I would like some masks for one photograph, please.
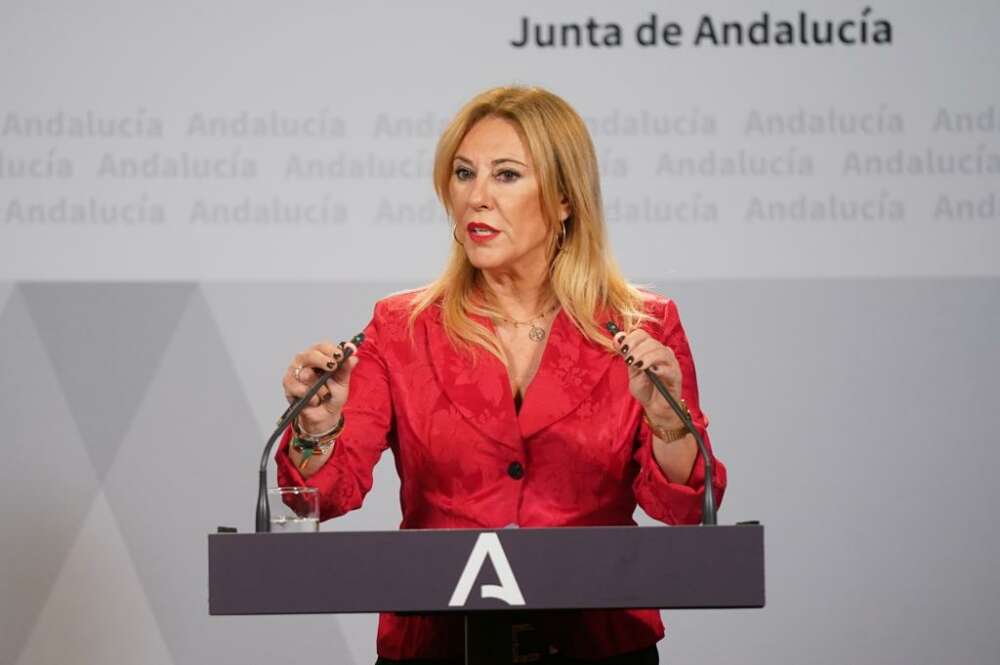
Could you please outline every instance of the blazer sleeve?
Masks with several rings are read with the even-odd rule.
[[[373,318],[364,331],[365,338],[357,353],[358,362],[351,374],[348,399],[343,410],[345,423],[343,432],[334,444],[333,452],[322,468],[308,479],[304,479],[288,456],[288,447],[292,437],[291,428],[285,432],[276,455],[278,484],[282,486],[305,486],[317,488],[319,495],[321,521],[329,519],[360,507],[373,482],[373,469],[387,446],[393,420],[393,414],[389,377],[380,343],[380,328],[384,327],[384,305],[380,303],[376,305]]]
[[[706,484],[704,460],[700,452],[696,456],[690,477],[683,484],[669,481],[653,456],[652,431],[640,417],[635,459],[640,468],[633,484],[633,490],[637,502],[650,517],[669,524],[698,524],[702,518],[702,503]],[[675,305],[672,301],[667,301],[663,310],[663,317],[657,330],[652,331],[659,341],[672,349],[679,362],[683,377],[682,396],[691,413],[693,423],[701,435],[713,461],[713,476],[710,482],[715,492],[716,506],[720,505],[728,481],[725,466],[713,454],[707,430],[708,419],[702,410],[699,399],[696,375],[692,354]]]

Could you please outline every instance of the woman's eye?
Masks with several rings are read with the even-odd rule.
[[[519,178],[520,174],[512,170],[506,169],[499,172],[497,176],[501,181],[506,182],[513,182]]]
[[[462,167],[457,167],[454,172],[455,176],[460,180],[465,180],[472,176],[471,172],[468,168]]]

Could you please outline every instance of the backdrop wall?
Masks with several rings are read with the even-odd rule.
[[[235,661],[374,662],[374,616],[208,618],[204,535],[220,523],[251,528],[257,456],[269,426],[282,408],[279,377],[293,353],[320,338],[345,339],[367,322],[375,299],[434,277],[452,240],[431,188],[429,172],[437,133],[464,100],[490,85],[518,82],[544,85],[566,98],[586,118],[599,153],[612,246],[629,276],[677,299],[693,347],[715,447],[732,477],[720,520],[761,519],[768,527],[768,607],[762,611],[668,613],[665,663],[708,655],[715,662],[995,663],[1000,651],[993,618],[1000,608],[1000,585],[993,570],[1000,543],[991,508],[1000,496],[995,484],[1000,322],[1000,143],[995,4],[727,2],[691,4],[516,3],[472,8],[458,3],[331,5],[104,3],[6,3],[0,33],[9,54],[0,67],[0,347],[0,419],[11,433],[0,475],[7,510],[0,519],[0,664]],[[398,525],[397,481],[386,457],[364,508],[323,529],[388,529]],[[655,16],[657,45],[646,42]]]

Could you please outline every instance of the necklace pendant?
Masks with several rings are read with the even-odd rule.
[[[531,340],[535,342],[541,342],[545,337],[545,329],[536,325],[532,323],[530,327],[528,335]]]

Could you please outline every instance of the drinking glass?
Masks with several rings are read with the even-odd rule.
[[[303,487],[273,487],[268,489],[268,499],[270,511],[270,532],[275,533],[289,533],[312,532],[318,531],[319,515],[318,493],[315,488]]]

